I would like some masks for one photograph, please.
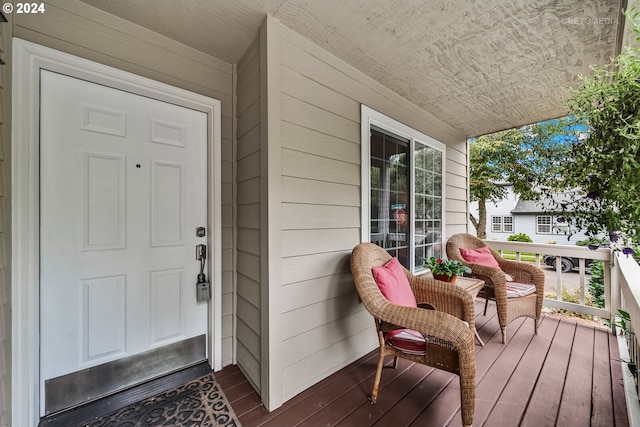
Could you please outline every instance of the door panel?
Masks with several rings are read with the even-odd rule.
[[[207,225],[207,117],[204,113],[52,72],[41,71],[40,177],[41,201],[41,389],[44,394],[47,380],[201,335],[207,335],[207,302],[196,302],[196,279],[200,263],[195,260],[195,246],[207,240],[195,235],[196,227]],[[43,404],[42,413],[50,412]]]

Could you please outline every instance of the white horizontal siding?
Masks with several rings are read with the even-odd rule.
[[[285,313],[303,307],[319,303],[339,297],[344,295],[353,293],[353,279],[350,272],[346,272],[334,275],[329,275],[289,284],[283,288],[282,295],[282,311]]]
[[[236,183],[237,228],[236,233],[236,256],[237,322],[236,334],[237,344],[237,362],[257,390],[261,390],[261,266],[260,238],[261,232],[261,221],[260,217],[261,203],[261,174],[261,152],[260,127],[261,123],[260,104],[260,44],[257,38],[237,65],[237,114]]]
[[[280,79],[281,89],[281,225],[281,272],[280,306],[281,311],[283,395],[286,400],[377,346],[372,318],[364,309],[356,294],[349,266],[350,251],[360,240],[361,177],[360,137],[360,105],[365,104],[447,144],[446,174],[446,196],[453,198],[447,202],[446,222],[449,230],[466,230],[467,212],[466,143],[464,137],[295,33],[282,26]]]
[[[313,280],[314,279],[346,273],[350,275],[350,258],[351,248],[343,251],[323,253],[316,253],[309,255],[282,258],[282,278],[284,284]]]
[[[361,200],[359,181],[357,185],[340,183],[324,182],[303,178],[282,176],[282,201],[286,203],[297,203],[323,205],[344,206],[360,206]]]
[[[356,164],[360,164],[360,145],[331,135],[313,130],[294,123],[287,122],[283,122],[282,127],[282,133],[283,147],[292,150],[300,151],[305,153],[350,163]]]

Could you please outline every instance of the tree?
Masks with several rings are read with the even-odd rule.
[[[606,66],[593,68],[593,75],[581,76],[579,85],[571,89],[568,106],[572,114],[588,124],[587,138],[577,144],[573,144],[561,179],[554,182],[555,191],[567,192],[569,202],[561,204],[559,208],[567,211],[567,216],[578,227],[593,235],[610,235],[614,241],[621,232],[638,242],[640,236],[640,126],[640,48],[627,48]],[[636,35],[636,40],[640,40],[640,19],[636,11],[624,12]]]
[[[513,184],[513,190],[520,198],[528,200],[540,200],[541,192],[547,188],[548,182],[559,179],[563,164],[562,160],[566,157],[568,149],[579,134],[579,125],[571,117],[556,119],[482,136],[470,141],[470,196],[472,201],[478,201],[478,219],[470,214],[470,219],[476,230],[478,238],[486,238],[486,203],[499,201],[507,194],[503,184],[508,183]]]

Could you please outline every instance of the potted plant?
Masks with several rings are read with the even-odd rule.
[[[435,279],[455,283],[457,276],[466,273],[471,273],[471,269],[456,260],[444,260],[439,258],[431,257],[424,265],[425,267],[430,269]]]

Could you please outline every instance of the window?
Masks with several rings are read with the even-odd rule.
[[[504,217],[503,218],[503,231],[507,233],[512,233],[514,229],[513,226],[513,217],[511,216],[506,216]]]
[[[509,233],[513,232],[513,216],[492,216],[491,219],[492,232],[498,232],[496,233],[502,232]]]
[[[363,225],[362,240],[373,242],[384,248],[408,269],[414,272],[422,270],[425,259],[431,256],[442,257],[443,251],[441,239],[444,229],[444,200],[443,196],[444,156],[445,145],[421,133],[375,111],[362,106],[362,187]]]
[[[552,222],[552,217],[549,215],[539,215],[538,217],[537,215],[537,220],[536,233],[541,234],[551,234],[552,228],[551,226]]]
[[[569,235],[573,233],[572,232],[571,228],[567,222],[561,217],[555,217],[554,215],[553,222],[553,234],[565,235]]]
[[[539,234],[546,234],[567,235],[571,234],[572,231],[569,225],[562,217],[558,217],[549,215],[541,215],[537,217],[537,228],[536,232]]]

